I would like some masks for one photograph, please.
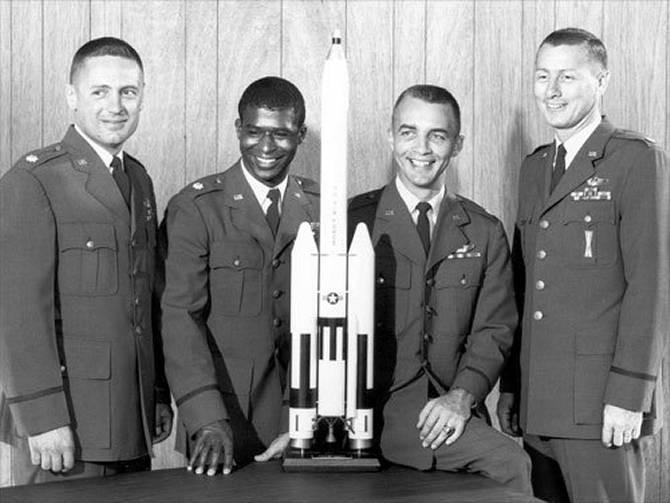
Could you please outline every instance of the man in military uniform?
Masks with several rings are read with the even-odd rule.
[[[396,101],[389,138],[398,172],[394,181],[383,188],[354,198],[350,204],[350,230],[363,221],[370,227],[376,260],[375,390],[380,396],[378,414],[383,410],[382,453],[389,461],[421,469],[464,470],[485,475],[519,492],[530,493],[530,460],[519,446],[488,425],[481,410],[511,347],[517,316],[512,290],[512,275],[508,244],[501,222],[474,203],[449,191],[444,182],[445,169],[462,148],[459,105],[449,91],[436,86],[418,85],[405,90]]]
[[[318,187],[314,182],[288,175],[290,164],[306,133],[304,100],[298,89],[288,81],[277,77],[265,77],[251,84],[244,92],[238,105],[239,117],[235,123],[242,158],[225,172],[208,176],[189,185],[170,201],[166,214],[168,249],[166,268],[166,289],[163,297],[166,368],[189,444],[190,456],[188,467],[198,473],[216,474],[218,463],[223,463],[223,474],[231,473],[234,458],[238,464],[246,463],[269,447],[280,431],[283,399],[290,348],[290,254],[299,223],[318,221]]]
[[[660,426],[663,410],[660,372],[664,338],[670,326],[668,306],[670,183],[666,155],[649,139],[637,133],[615,128],[601,114],[601,102],[609,81],[606,48],[594,34],[571,27],[553,32],[542,42],[536,55],[534,92],[540,112],[554,131],[555,141],[540,147],[525,159],[521,169],[514,255],[519,268],[520,294],[524,303],[519,353],[504,375],[498,413],[504,431],[517,435],[519,418],[527,450],[533,461],[533,484],[537,496],[550,501],[597,502],[644,502],[644,436],[654,433]]]
[[[90,41],[80,48],[72,60],[67,99],[76,119],[61,142],[25,155],[0,181],[0,352],[4,401],[10,411],[0,415],[13,422],[2,427],[11,434],[7,441],[18,447],[11,466],[15,483],[42,482],[149,469],[152,443],[168,436],[172,419],[169,394],[163,375],[159,346],[153,343],[152,310],[156,235],[155,204],[152,183],[143,166],[123,151],[123,143],[136,131],[144,88],[142,61],[132,47],[120,39],[103,38]]]

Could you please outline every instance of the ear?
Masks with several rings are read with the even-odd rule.
[[[459,134],[455,141],[454,149],[451,156],[452,158],[458,156],[461,151],[463,147],[464,140],[464,136]]]
[[[237,120],[236,118],[234,124],[236,131],[237,137],[239,140],[241,133],[241,121],[238,117]]]
[[[603,96],[607,90],[611,73],[607,70],[602,70],[598,76],[598,90],[601,96]]]
[[[71,84],[67,84],[65,92],[66,94],[66,99],[69,107],[72,111],[76,111],[77,107],[77,97],[75,87]]]
[[[298,132],[298,144],[300,144],[304,141],[307,131],[307,126],[303,124],[300,128]]]

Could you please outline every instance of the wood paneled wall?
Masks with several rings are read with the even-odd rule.
[[[0,174],[25,151],[60,140],[70,119],[64,96],[70,58],[81,43],[106,34],[127,39],[138,51],[145,62],[147,93],[140,126],[126,148],[144,162],[155,182],[161,212],[172,194],[193,179],[227,168],[239,157],[233,125],[240,93],[252,80],[273,73],[295,82],[306,98],[308,135],[295,160],[294,172],[319,179],[320,75],[333,28],[343,30],[351,75],[350,194],[376,188],[388,180],[392,171],[386,133],[394,98],[408,85],[425,82],[445,86],[454,92],[462,107],[465,147],[447,174],[450,187],[476,201],[501,218],[510,231],[515,212],[518,169],[523,156],[552,136],[534,108],[531,91],[533,58],[538,43],[553,29],[571,25],[586,28],[601,36],[608,46],[613,77],[604,105],[613,123],[644,132],[670,148],[670,28],[669,0],[647,1],[489,0],[176,0],[152,1],[89,0],[0,0]],[[670,438],[667,427],[650,454],[649,501],[666,501],[670,496]],[[171,453],[171,444],[162,444],[156,466],[173,466],[182,462]],[[670,402],[664,416],[670,424]]]

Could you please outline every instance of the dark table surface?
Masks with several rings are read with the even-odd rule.
[[[183,468],[121,475],[105,478],[84,479],[29,486],[0,489],[0,502],[5,503],[57,502],[78,503],[94,503],[117,502],[129,503],[214,502],[335,502],[339,503],[387,501],[391,502],[506,503],[527,503],[540,501],[508,490],[496,482],[477,475],[436,472],[427,473],[398,467],[392,467],[377,473],[283,473],[279,462],[250,464],[228,476],[218,475],[214,477],[196,476]]]

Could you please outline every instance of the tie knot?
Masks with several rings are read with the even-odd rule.
[[[120,159],[116,156],[114,156],[110,164],[110,166],[112,169],[112,171],[115,171],[122,168],[122,164]]]
[[[270,189],[267,194],[267,198],[273,203],[278,203],[278,202],[280,198],[280,193],[279,189],[275,188],[274,189]]]
[[[416,209],[419,211],[419,215],[427,215],[428,211],[430,211],[432,208],[431,204],[427,202],[423,201],[421,201],[416,205]]]

